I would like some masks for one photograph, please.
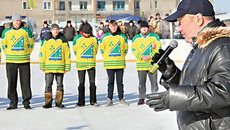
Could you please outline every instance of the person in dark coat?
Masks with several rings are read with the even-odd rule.
[[[66,27],[63,29],[63,33],[67,41],[73,41],[73,39],[75,36],[75,31],[74,26],[73,28],[70,20],[68,20],[67,23]]]
[[[87,24],[89,24],[86,18],[83,18],[82,23],[79,28],[79,34],[83,34],[82,30],[84,25]]]
[[[48,21],[44,21],[43,23],[43,27],[40,34],[41,41],[44,39],[47,34],[50,34],[50,28],[48,26],[50,25],[46,22]]]
[[[168,109],[171,111],[177,111],[177,122],[180,130],[223,130],[230,129],[230,50],[230,32],[220,20],[215,18],[215,13],[212,4],[207,0],[182,0],[179,5],[176,12],[166,18],[167,21],[172,22],[178,21],[179,23],[178,29],[188,43],[192,43],[193,48],[183,66],[182,71],[176,67],[173,61],[167,57],[159,64],[159,70],[162,74],[160,82],[166,89],[166,91],[146,96],[149,100],[145,103],[156,111],[160,111]],[[156,54],[153,58],[155,64],[164,52],[161,50],[159,54]]]
[[[109,30],[109,20],[106,20],[105,22],[105,26],[103,28],[103,32],[105,33],[109,32],[110,28]]]
[[[129,25],[126,30],[125,34],[127,34],[129,39],[132,40],[132,38],[136,35],[136,31],[137,29],[136,25],[134,25],[134,23],[131,19],[129,22]]]

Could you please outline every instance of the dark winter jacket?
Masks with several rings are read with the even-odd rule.
[[[230,129],[230,31],[224,27],[214,27],[223,25],[219,20],[215,20],[207,25],[207,27],[200,32],[196,40],[196,43],[193,48],[184,64],[182,71],[178,69],[176,74],[167,81],[171,83],[169,91],[169,109],[177,111],[177,117],[178,125],[180,130],[225,130]]]
[[[47,40],[53,39],[58,40],[56,39],[61,39],[63,43],[66,42],[68,42],[65,38],[63,33],[59,32],[59,34],[55,37],[53,36],[51,32],[49,33],[45,36],[44,40],[49,41]]]
[[[44,39],[46,35],[50,33],[50,28],[48,27],[43,27],[41,31],[40,36],[41,40],[43,40]]]
[[[72,26],[70,27],[66,26],[63,30],[63,33],[67,41],[72,41],[75,36],[75,30]]]
[[[128,34],[129,39],[132,40],[132,38],[136,35],[136,31],[137,29],[136,25],[134,25],[131,27],[129,26],[126,31],[125,34]]]

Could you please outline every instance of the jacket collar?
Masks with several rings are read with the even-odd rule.
[[[193,40],[192,44],[194,49],[198,48],[197,47],[201,48],[205,48],[207,46],[213,41],[218,38],[225,37],[229,37],[230,35],[230,31],[227,29],[225,24],[218,19],[215,20],[209,23],[200,31],[198,33],[197,37],[193,37],[192,40]]]

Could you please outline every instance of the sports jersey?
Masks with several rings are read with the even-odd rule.
[[[132,40],[132,44],[131,46],[133,55],[136,57],[136,67],[137,71],[140,70],[149,70],[151,67],[151,58],[149,61],[145,61],[141,58],[144,56],[150,55],[152,57],[157,53],[160,51],[158,50],[162,48],[160,41],[160,40],[157,34],[151,33],[148,34],[147,37],[142,36],[141,32],[140,34],[136,35]]]
[[[107,32],[102,37],[100,43],[100,51],[104,59],[104,68],[107,69],[122,69],[126,67],[126,64],[125,57],[128,51],[128,45],[126,36],[122,33],[120,33],[116,35],[112,35],[111,33]]]
[[[80,34],[76,36],[75,36],[73,40],[73,49],[74,53],[76,56],[76,69],[79,70],[86,70],[92,68],[96,66],[96,56],[98,49],[98,42],[97,38],[93,35],[87,38]]]
[[[59,32],[59,34],[55,39],[52,35],[48,38],[43,40],[41,45],[40,50],[39,59],[40,69],[45,69],[45,73],[65,73],[65,71],[70,71],[71,65],[71,56],[70,49],[68,43],[64,38],[64,41],[62,36],[58,36],[61,34]]]
[[[22,27],[18,29],[5,28],[2,33],[2,38],[1,43],[2,49],[6,56],[6,63],[25,63],[30,62],[30,55],[34,47],[34,39],[33,39],[31,31],[27,28],[26,27]]]

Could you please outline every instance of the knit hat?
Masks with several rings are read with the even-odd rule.
[[[92,31],[92,29],[91,25],[87,24],[86,23],[83,27],[82,32],[88,34],[90,34]]]
[[[147,22],[146,21],[142,21],[140,25],[141,29],[142,27],[146,27],[149,28],[149,26]]]
[[[17,13],[12,16],[12,21],[18,20],[22,20],[21,15],[20,15]]]
[[[56,24],[52,24],[51,26],[51,30],[55,28],[58,28],[59,30],[59,26]]]

